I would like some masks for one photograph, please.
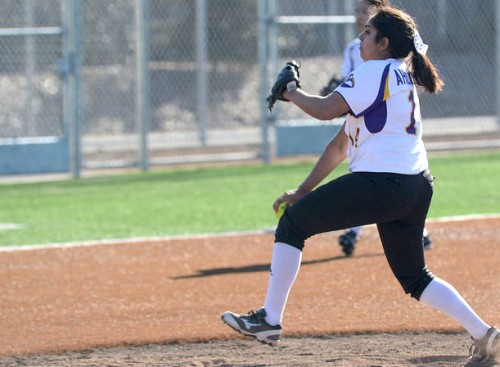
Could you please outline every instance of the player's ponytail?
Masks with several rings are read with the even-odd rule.
[[[425,54],[427,46],[423,44],[414,21],[408,14],[398,9],[387,7],[380,10],[370,19],[370,23],[377,29],[377,40],[384,38],[388,38],[392,57],[399,59],[406,59],[410,57],[409,62],[415,82],[426,90],[431,93],[436,93],[440,91],[445,84],[440,77],[437,69]]]
[[[423,86],[428,92],[432,93],[436,93],[442,90],[444,83],[440,77],[436,68],[425,54],[422,54],[415,49],[415,46],[413,46],[412,55],[411,61],[412,73],[414,79],[417,84]]]

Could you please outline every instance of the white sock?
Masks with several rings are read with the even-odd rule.
[[[425,237],[427,237],[429,235],[427,230],[424,226],[423,235]]]
[[[298,273],[301,263],[302,251],[290,245],[284,243],[276,242],[274,246],[271,265],[271,271],[267,295],[264,306],[266,313],[266,321],[271,325],[281,324],[285,307],[289,293]]]
[[[480,339],[485,335],[490,327],[482,320],[456,290],[455,288],[445,281],[439,278],[434,278],[425,289],[420,297],[420,301],[439,310],[452,318],[463,326],[471,335],[475,339]]]

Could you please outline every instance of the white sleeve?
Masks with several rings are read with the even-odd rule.
[[[352,44],[350,43],[344,50],[343,55],[343,59],[341,73],[341,78],[346,79],[351,72],[352,72],[354,68],[353,65],[353,61],[351,55],[351,48]]]
[[[349,106],[353,114],[357,117],[364,114],[388,98],[389,91],[388,86],[390,63],[378,61],[368,61],[351,73],[347,80],[334,90],[342,95]]]

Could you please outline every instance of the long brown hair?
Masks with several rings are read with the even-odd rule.
[[[411,54],[411,58],[409,63],[412,70],[412,74],[414,79],[417,84],[423,86],[425,90],[431,93],[436,93],[440,91],[445,84],[440,77],[437,69],[426,55],[421,54],[416,50],[413,39],[417,31],[416,25],[411,16],[401,10],[389,7],[385,7],[377,12],[369,21],[377,31],[377,41],[385,37],[388,38],[392,57],[399,59],[405,59]]]

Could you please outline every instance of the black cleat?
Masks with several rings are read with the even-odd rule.
[[[265,320],[266,312],[263,308],[253,311],[251,311],[246,315],[237,314],[230,311],[224,312],[221,316],[222,321],[235,330],[243,334],[243,335],[252,336],[262,343],[268,344],[272,346],[276,346],[279,345],[282,328],[280,324],[273,326],[269,325]]]
[[[495,327],[491,327],[483,338],[477,340],[473,339],[473,343],[469,351],[469,357],[468,361],[474,363],[480,363],[494,360],[496,356],[500,356],[500,330]]]
[[[424,250],[429,250],[433,248],[432,242],[429,235],[425,236],[423,236],[423,244]]]
[[[358,241],[359,237],[354,231],[350,230],[344,234],[340,236],[339,237],[339,243],[346,257],[350,257],[353,255],[357,241]]]

